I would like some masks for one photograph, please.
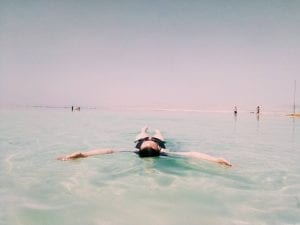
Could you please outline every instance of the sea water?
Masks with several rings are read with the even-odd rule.
[[[73,112],[68,109],[20,109],[14,110],[0,110],[0,225],[142,225],[154,225],[242,224],[300,224],[300,118],[291,118],[281,114],[271,114],[263,113],[259,116],[248,112],[240,113],[235,117],[232,113],[210,112],[188,112],[133,110],[84,110]],[[139,158],[136,154],[128,152],[97,156],[71,161],[57,161],[56,157],[70,153],[98,148],[111,148],[119,150],[134,150],[133,140],[141,128],[147,124],[150,130],[160,129],[167,141],[167,146],[170,151],[197,151],[226,158],[232,162],[233,167],[229,168],[213,163],[194,159],[175,157]]]

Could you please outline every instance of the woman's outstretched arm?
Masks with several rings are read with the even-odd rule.
[[[198,152],[168,152],[168,154],[173,155],[177,155],[189,157],[198,159],[205,160],[209,161],[214,162],[228,166],[230,166],[231,168],[232,164],[229,161],[223,158],[210,156],[210,155]]]
[[[94,149],[96,150],[92,150],[84,152],[76,152],[66,156],[62,156],[57,158],[57,160],[67,161],[68,160],[73,160],[79,158],[83,158],[91,156],[106,154],[111,154],[115,152],[114,150],[110,149]]]

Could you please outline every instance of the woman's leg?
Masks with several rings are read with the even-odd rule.
[[[164,141],[164,138],[159,130],[155,130],[155,133],[153,137],[158,139],[162,141]]]
[[[150,136],[149,135],[147,132],[148,132],[148,126],[146,126],[142,128],[141,131],[136,137],[135,141],[137,141],[141,139],[143,139]]]

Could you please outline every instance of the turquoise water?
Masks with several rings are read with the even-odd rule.
[[[57,110],[19,109],[17,110],[0,110],[0,225],[53,225],[57,224],[74,225],[132,225],[149,224],[154,225],[211,224],[300,224],[300,118],[290,118],[283,115],[263,114],[258,118],[253,114],[240,112],[236,118],[230,113],[180,112],[115,111],[83,110],[79,112],[72,112],[68,110]],[[159,128],[167,140],[167,145],[171,151],[197,151],[227,158],[233,163],[234,167],[228,168],[212,163],[192,159],[163,157],[142,159],[131,153],[122,153],[105,155],[65,162],[57,161],[55,157],[81,150],[109,147],[124,150],[134,150],[132,142],[139,130],[146,124],[152,129]]]

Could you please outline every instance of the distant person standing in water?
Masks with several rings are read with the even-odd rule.
[[[234,109],[234,114],[237,115],[237,106],[235,106]]]
[[[260,114],[260,106],[257,106],[257,114]]]
[[[148,133],[148,128],[146,125],[137,136],[135,141],[136,145],[137,151],[129,151],[127,150],[119,151],[108,148],[106,149],[97,149],[84,152],[76,152],[66,156],[59,157],[56,159],[64,161],[69,160],[73,160],[79,158],[85,158],[91,156],[99,155],[116,153],[121,152],[130,152],[135,153],[141,157],[152,157],[165,156],[169,157],[176,156],[181,156],[194,158],[218,163],[224,165],[228,166],[232,166],[230,162],[223,158],[218,157],[214,157],[203,153],[197,152],[174,152],[166,151],[165,142],[163,137],[159,130],[156,130],[154,135],[150,136]]]
[[[71,109],[71,111],[74,111],[74,106],[72,106]]]

